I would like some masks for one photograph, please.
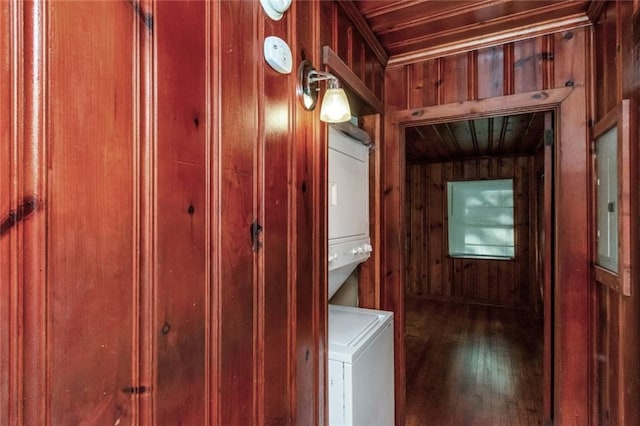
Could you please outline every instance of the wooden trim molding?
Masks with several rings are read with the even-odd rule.
[[[389,58],[386,51],[357,7],[352,0],[338,0],[337,2],[341,7],[345,13],[351,20],[356,28],[361,34],[373,52],[381,63],[383,67],[385,67]]]
[[[610,271],[597,265],[594,265],[594,278],[596,282],[606,286],[613,290],[617,292],[621,292],[620,284],[618,278],[617,274]]]
[[[333,50],[328,46],[323,46],[323,64],[327,66],[335,76],[339,78],[342,84],[351,90],[371,109],[373,113],[384,113],[384,104],[365,84]]]
[[[22,285],[23,290],[19,302],[23,310],[22,315],[26,319],[22,331],[22,347],[23,355],[21,372],[23,380],[22,396],[24,402],[18,417],[26,424],[40,424],[50,417],[47,396],[50,389],[48,371],[51,366],[47,354],[48,339],[47,334],[47,318],[43,308],[47,305],[50,290],[47,284],[47,256],[46,252],[48,212],[44,206],[48,204],[47,160],[47,128],[48,124],[47,89],[47,46],[49,5],[41,2],[25,2],[22,10],[24,22],[18,22],[18,31],[23,30],[23,45],[18,47],[18,53],[24,55],[23,98],[24,104],[18,106],[22,111],[24,138],[23,158],[19,169],[22,173],[22,184],[25,192],[42,201],[43,207],[39,213],[23,224],[22,242],[23,246]]]
[[[544,91],[539,91],[484,99],[436,106],[416,108],[398,111],[393,113],[390,118],[394,125],[408,125],[415,126],[422,125],[426,122],[434,123],[456,121],[463,117],[466,119],[504,115],[516,109],[522,112],[530,112],[550,109],[549,105],[559,104],[573,92],[574,88],[568,87]]]
[[[605,8],[605,1],[601,0],[595,0],[590,2],[586,12],[591,21],[595,23],[599,20],[600,16]]]

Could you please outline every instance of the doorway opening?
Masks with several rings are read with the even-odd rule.
[[[404,197],[404,236],[406,424],[511,424],[516,417],[522,423],[542,424],[552,414],[553,234],[553,182],[554,110],[540,110],[501,115],[458,117],[448,120],[436,119],[404,127],[405,176]]]

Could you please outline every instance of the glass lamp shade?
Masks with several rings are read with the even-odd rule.
[[[346,95],[343,89],[339,88],[328,88],[324,95],[320,113],[320,119],[325,122],[332,123],[336,123],[348,121],[351,119],[351,114],[350,109]]]

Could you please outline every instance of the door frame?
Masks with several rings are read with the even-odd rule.
[[[395,312],[395,354],[396,424],[405,424],[405,348],[404,269],[405,128],[416,125],[533,112],[553,110],[556,121],[554,173],[555,236],[553,250],[556,255],[553,267],[557,284],[553,304],[553,399],[547,406],[553,406],[553,413],[548,413],[556,424],[574,423],[589,424],[589,294],[589,282],[590,236],[588,232],[589,192],[588,166],[589,162],[586,91],[583,85],[434,106],[395,111],[385,115],[382,173],[383,183],[381,234],[383,245],[380,297],[381,308]]]

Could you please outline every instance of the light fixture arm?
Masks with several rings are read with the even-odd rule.
[[[313,68],[308,74],[308,82],[328,81],[328,88],[339,88],[340,86],[339,80],[333,74],[326,72],[322,71],[318,71]],[[318,90],[320,89],[315,89]]]

